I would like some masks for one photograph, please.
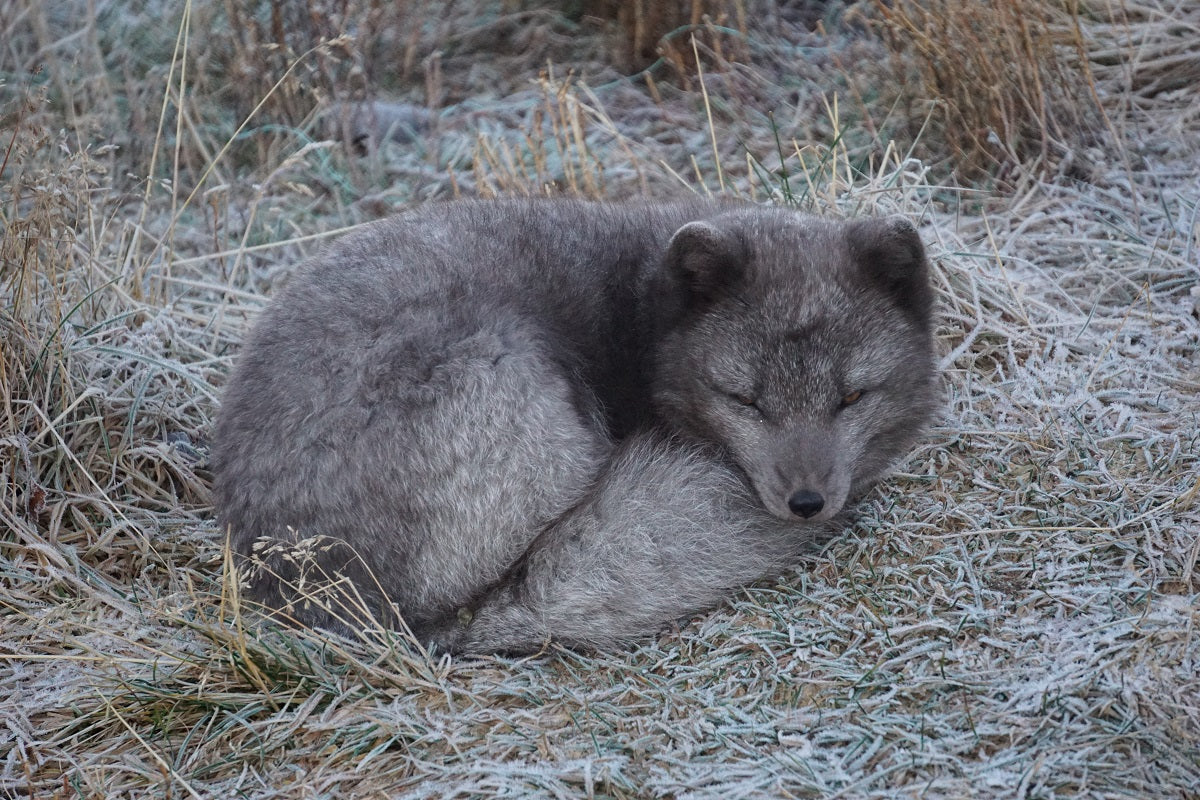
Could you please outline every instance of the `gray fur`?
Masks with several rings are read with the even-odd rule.
[[[249,596],[305,624],[348,630],[373,617],[451,651],[529,651],[552,637],[575,646],[609,646],[721,601],[734,588],[789,568],[818,531],[909,448],[934,406],[930,290],[923,248],[912,225],[898,218],[839,223],[777,209],[697,201],[668,204],[619,204],[516,200],[435,204],[350,233],[298,273],[258,322],[228,387],[214,440],[215,492],[220,519],[246,567],[242,585]],[[332,583],[315,598],[313,569]]]

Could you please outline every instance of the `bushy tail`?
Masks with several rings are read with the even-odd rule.
[[[534,651],[551,638],[572,646],[606,647],[635,636],[652,633],[666,621],[715,605],[735,588],[786,569],[817,536],[821,528],[777,520],[761,509],[740,475],[709,449],[685,444],[654,432],[633,438],[621,446],[591,493],[569,513],[539,536],[521,560],[490,590],[444,625],[434,637],[434,646],[455,652]]]

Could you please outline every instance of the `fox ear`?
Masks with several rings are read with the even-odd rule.
[[[696,221],[685,224],[675,232],[667,248],[666,267],[689,288],[693,297],[710,302],[725,292],[741,278],[745,259],[744,247],[737,237],[707,222]]]
[[[909,220],[897,214],[889,217],[855,221],[848,224],[847,239],[851,253],[857,267],[870,283],[885,291],[906,309],[922,319],[927,319],[932,312],[933,296],[924,246],[915,228]]]

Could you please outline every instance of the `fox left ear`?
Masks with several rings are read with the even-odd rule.
[[[684,225],[674,233],[667,248],[666,265],[688,288],[692,296],[706,302],[716,299],[741,279],[745,260],[744,246],[737,236],[706,221],[694,221]]]
[[[892,296],[897,302],[923,319],[927,319],[932,312],[933,296],[924,246],[915,228],[907,218],[897,215],[884,218],[860,220],[849,223],[846,234],[852,256],[857,266],[869,281]]]

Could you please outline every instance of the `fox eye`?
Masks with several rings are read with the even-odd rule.
[[[862,390],[855,390],[843,396],[840,401],[840,407],[843,408],[853,405],[859,401],[863,395]]]
[[[727,393],[729,397],[739,404],[745,406],[755,406],[757,399],[754,395],[748,392],[739,391]]]

